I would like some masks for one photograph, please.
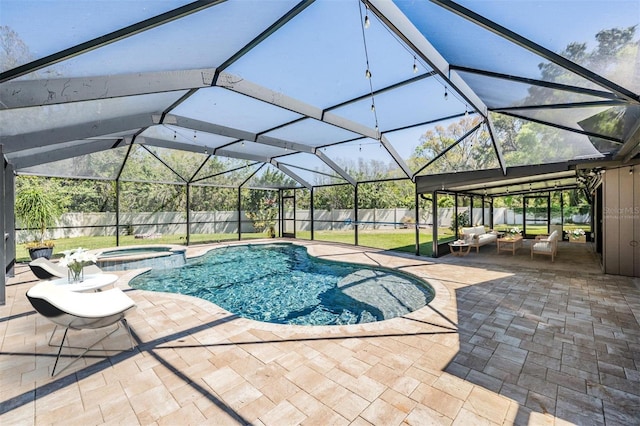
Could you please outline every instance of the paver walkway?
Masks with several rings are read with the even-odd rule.
[[[21,265],[7,288],[7,304],[0,307],[0,424],[134,424],[182,425],[189,424],[322,425],[537,424],[624,425],[640,424],[640,289],[636,279],[601,274],[586,246],[582,268],[573,256],[571,268],[562,265],[562,253],[554,265],[548,259],[526,262],[525,256],[494,256],[495,247],[484,247],[476,257],[430,259],[390,254],[375,249],[303,241],[311,253],[324,258],[383,265],[419,275],[431,281],[438,294],[431,305],[404,317],[371,324],[331,327],[282,326],[241,319],[210,303],[192,297],[129,290],[138,307],[127,317],[139,346],[133,351],[82,359],[56,378],[49,378],[56,352],[46,344],[54,326],[33,311],[24,294],[37,280]],[[108,348],[126,346],[126,336],[120,331],[103,344]],[[117,285],[125,290],[133,272],[122,273]],[[76,345],[94,332],[84,331],[73,335]]]

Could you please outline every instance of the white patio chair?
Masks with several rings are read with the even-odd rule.
[[[542,254],[551,256],[552,263],[557,253],[558,232],[554,230],[551,234],[547,236],[540,235],[535,237],[535,240],[531,246],[531,257],[533,260],[534,254]]]
[[[64,370],[88,352],[96,345],[114,333],[122,325],[127,332],[132,349],[134,348],[132,336],[125,318],[125,312],[134,307],[136,303],[121,290],[116,288],[94,293],[85,293],[73,292],[48,282],[41,282],[27,291],[27,297],[34,308],[38,312],[56,325],[65,328],[51,376],[56,375],[56,369],[63,347],[71,349],[82,349],[83,351],[60,371]],[[117,323],[117,327],[99,340],[87,347],[64,346],[68,330],[97,329],[110,326]],[[53,337],[53,333],[49,341],[50,347]],[[113,351],[105,349],[104,351]]]

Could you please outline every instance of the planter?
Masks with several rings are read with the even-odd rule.
[[[586,235],[583,235],[578,237],[570,236],[569,237],[569,242],[574,243],[582,243],[582,244],[586,243]]]
[[[43,258],[50,259],[53,253],[53,247],[39,247],[35,248],[29,248],[29,253],[31,260],[34,260],[38,258]]]

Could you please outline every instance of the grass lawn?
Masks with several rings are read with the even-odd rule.
[[[94,236],[90,237],[79,237],[53,240],[55,244],[53,258],[63,257],[63,251],[74,249],[81,247],[87,249],[95,249],[112,247],[116,247],[116,240],[115,236]],[[155,244],[172,244],[185,245],[185,237],[176,235],[163,235],[162,237],[154,239],[137,239],[132,236],[120,236],[120,246]],[[238,240],[238,234],[194,234],[190,236],[190,244],[195,244]],[[28,250],[24,247],[24,243],[16,245],[16,258],[18,262],[23,262],[30,261]],[[261,233],[243,233],[242,238],[247,240],[250,239],[265,238],[267,234]]]
[[[404,252],[415,253],[415,229],[410,229],[360,230],[358,238],[359,245],[363,246]],[[116,236],[94,236],[92,237],[80,237],[55,240],[54,258],[61,257],[63,251],[82,247],[86,249],[96,249],[116,246]],[[156,239],[136,239],[132,236],[120,236],[120,246],[152,244],[173,244],[186,245],[185,237],[177,235],[165,235]],[[315,231],[314,236],[315,240],[351,244],[355,243],[354,231]],[[192,234],[190,238],[190,244],[196,244],[226,241],[238,241],[238,234]],[[432,237],[430,229],[420,229],[420,254],[429,257],[432,253]],[[25,262],[30,260],[28,252],[22,243],[16,246],[16,257],[18,262]],[[453,232],[447,228],[439,228],[439,241],[444,242],[454,239]],[[543,234],[547,233],[546,226],[529,226],[527,230],[530,235]],[[265,233],[242,233],[242,240],[248,240],[267,237]],[[590,227],[583,224],[564,225],[565,231],[581,228],[590,233]],[[310,231],[297,231],[296,238],[309,240],[311,236]],[[499,230],[509,230],[512,226],[495,227]]]
[[[363,246],[406,252],[415,253],[415,229],[398,229],[396,230],[368,230],[359,232],[359,244]],[[117,246],[115,236],[94,236],[92,237],[80,237],[55,240],[54,258],[62,257],[63,251],[82,247],[86,249],[97,249]],[[132,236],[120,236],[120,246],[152,244],[185,244],[185,236],[164,235],[155,239],[136,239]],[[354,231],[316,231],[314,236],[316,240],[350,244],[354,244]],[[238,240],[237,234],[195,234],[190,236],[190,244],[195,244]],[[420,254],[427,256],[432,255],[432,242],[431,233],[420,230]],[[30,260],[28,252],[23,243],[16,246],[16,257],[18,262],[26,262]],[[265,233],[242,233],[242,240],[248,240],[267,237]],[[296,238],[309,240],[311,236],[310,231],[297,231]],[[440,234],[441,239],[453,239],[452,231],[443,229]]]
[[[363,246],[404,252],[415,253],[415,229],[395,229],[393,230],[369,230],[359,231],[358,238],[359,245]],[[313,238],[318,241],[324,241],[351,244],[355,244],[355,237],[353,231],[316,231]],[[421,228],[420,233],[420,255],[429,256],[433,253],[432,246],[432,234]],[[453,232],[448,229],[441,228],[439,236],[442,241],[447,241],[453,239]],[[311,235],[310,231],[297,231],[296,237],[302,239],[310,239]]]

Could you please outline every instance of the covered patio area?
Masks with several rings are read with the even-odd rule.
[[[296,241],[318,257],[386,266],[421,276],[434,286],[437,296],[430,305],[405,317],[357,326],[309,327],[268,324],[239,318],[210,303],[186,296],[131,290],[126,284],[135,272],[122,273],[117,284],[138,304],[128,321],[138,345],[135,351],[81,360],[57,379],[48,377],[55,357],[46,343],[54,327],[33,311],[24,294],[37,281],[23,264],[7,285],[7,304],[0,307],[0,332],[4,337],[0,349],[0,420],[7,424],[71,423],[122,424],[343,424],[572,424],[631,425],[640,417],[639,352],[640,283],[634,278],[602,274],[593,266],[589,244],[561,247],[557,261],[530,259],[523,255],[497,254],[491,246],[462,258],[448,256],[432,259],[346,245]],[[193,256],[206,248],[193,246],[188,249]],[[107,344],[117,346],[122,334]]]

